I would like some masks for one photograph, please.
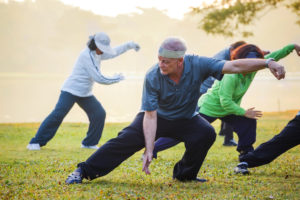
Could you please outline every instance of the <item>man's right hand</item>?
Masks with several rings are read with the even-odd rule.
[[[255,119],[257,119],[262,116],[262,112],[257,110],[254,110],[254,107],[247,109],[245,114],[244,116],[248,118]]]
[[[157,129],[157,114],[156,110],[152,111],[145,111],[145,113],[143,122],[143,126],[145,141],[145,150],[143,158],[143,167],[142,172],[143,170],[146,174],[150,174],[149,166],[151,163],[153,156],[154,143]]]
[[[143,167],[142,172],[143,170],[146,174],[150,174],[149,166],[151,163],[153,157],[153,153],[151,152],[149,152],[145,151],[143,157]]]

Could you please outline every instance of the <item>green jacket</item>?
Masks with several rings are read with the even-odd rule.
[[[237,115],[244,116],[246,110],[240,107],[241,102],[242,98],[248,89],[250,85],[256,74],[256,72],[246,74],[244,77],[242,74],[225,74],[221,81],[215,81],[211,89],[210,89],[203,95],[201,97],[198,102],[198,105],[200,108],[199,112],[212,117],[223,117],[232,114]],[[294,45],[290,44],[279,50],[273,52],[265,56],[265,59],[272,58],[277,61],[285,57],[291,53],[294,49]]]

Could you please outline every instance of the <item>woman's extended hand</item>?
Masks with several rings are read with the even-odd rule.
[[[257,110],[254,110],[254,107],[247,109],[245,114],[244,116],[248,118],[257,119],[262,116],[262,112]]]

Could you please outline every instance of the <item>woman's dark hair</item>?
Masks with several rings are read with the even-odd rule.
[[[97,48],[96,43],[95,45],[95,41],[93,38],[88,44],[89,49],[92,51],[96,50]]]
[[[237,48],[242,45],[246,44],[246,42],[244,41],[238,41],[230,45],[231,49],[233,50]]]
[[[231,60],[240,59],[246,58],[249,53],[252,52],[256,53],[256,57],[259,58],[264,58],[264,54],[263,54],[262,50],[255,45],[251,44],[245,44],[241,46],[232,51],[231,56]]]

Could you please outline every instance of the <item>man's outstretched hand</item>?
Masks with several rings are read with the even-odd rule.
[[[271,61],[269,64],[269,68],[272,74],[279,80],[285,78],[285,72],[286,74],[285,70],[284,66],[283,66],[278,63],[274,61]]]
[[[146,174],[150,174],[149,166],[151,163],[153,157],[153,153],[151,152],[149,152],[145,151],[143,157],[143,167],[142,172],[143,170]]]

